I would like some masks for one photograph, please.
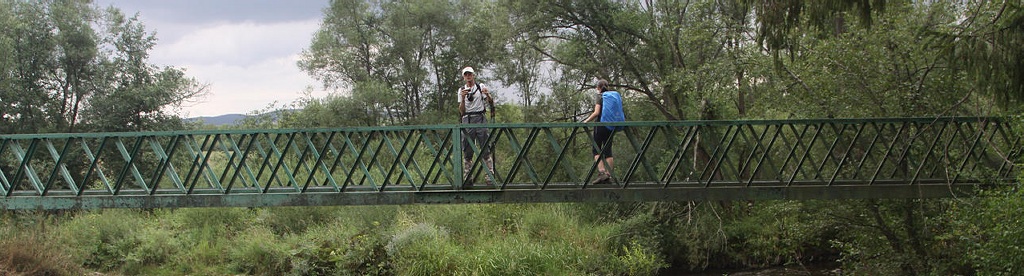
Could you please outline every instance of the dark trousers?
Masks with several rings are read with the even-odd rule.
[[[464,128],[462,133],[463,135],[461,142],[465,160],[471,160],[474,156],[474,150],[470,143],[475,141],[477,148],[481,150],[481,153],[485,158],[489,156],[490,152],[489,148],[487,146],[487,142],[489,138],[488,128]],[[472,115],[466,115],[462,117],[461,122],[464,124],[482,124],[486,123],[486,117],[482,114],[474,114]]]

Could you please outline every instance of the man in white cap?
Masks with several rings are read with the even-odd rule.
[[[459,107],[462,124],[482,124],[487,123],[485,114],[488,105],[490,108],[490,113],[492,120],[495,114],[493,98],[489,92],[488,88],[475,81],[475,72],[472,67],[466,67],[461,70],[465,85],[459,89]],[[464,154],[463,167],[464,173],[463,178],[465,187],[471,186],[474,180],[470,179],[471,165],[473,164],[474,150],[470,143],[475,142],[477,148],[479,148],[485,164],[489,172],[485,177],[487,183],[493,185],[493,182],[490,176],[494,176],[494,170],[493,159],[487,146],[487,142],[489,138],[488,129],[484,128],[463,128],[462,147]]]

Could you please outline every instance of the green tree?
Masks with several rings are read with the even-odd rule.
[[[752,53],[750,43],[742,40],[748,7],[737,2],[725,1],[709,1],[687,2],[661,1],[646,3],[606,1],[509,1],[504,3],[518,16],[526,17],[532,29],[528,29],[534,48],[556,63],[561,76],[559,82],[573,84],[580,90],[590,89],[595,78],[609,79],[617,89],[636,99],[643,99],[641,106],[656,109],[664,119],[707,118],[713,106],[736,101],[737,76],[745,75],[739,59]]]
[[[772,1],[746,0],[754,6],[758,25],[757,40],[776,57],[785,56],[792,60],[798,59],[808,37],[826,37],[845,33],[853,20],[857,26],[872,29],[881,14],[905,12],[909,6],[915,12],[928,14],[920,23],[921,39],[910,45],[921,45],[931,51],[936,51],[935,58],[956,71],[967,74],[980,93],[999,99],[996,103],[1005,108],[1019,110],[1021,101],[1024,97],[1024,49],[1018,46],[1024,43],[1024,10],[1018,0],[972,1],[928,1],[924,2],[871,0],[835,0],[813,1],[792,0]]]
[[[0,0],[0,19],[6,28],[0,34],[0,114],[0,133],[26,133],[172,130],[185,128],[180,117],[173,113],[173,108],[205,91],[204,87],[178,69],[158,67],[149,63],[148,54],[155,44],[155,38],[147,32],[138,18],[125,18],[117,8],[100,9],[89,1],[78,0],[62,1],[38,1]],[[63,160],[73,177],[80,179],[88,168],[84,155]],[[103,160],[115,167],[122,159],[119,155]]]
[[[491,2],[422,0],[418,1],[384,1],[374,2],[352,1],[334,1],[325,16],[323,25],[314,37],[310,47],[304,53],[298,65],[326,86],[335,88],[378,87],[384,91],[398,91],[398,100],[387,106],[374,106],[378,113],[386,113],[390,123],[422,122],[418,117],[425,113],[440,117],[431,119],[436,122],[458,115],[452,111],[456,98],[453,94],[462,79],[457,72],[463,66],[487,67],[493,64],[499,50],[505,46],[505,39],[492,35],[490,22],[494,16]],[[362,85],[366,81],[374,84]]]
[[[309,96],[302,98],[298,104],[303,108],[295,112],[290,112],[283,116],[281,124],[289,127],[306,128],[350,126],[377,126],[383,124],[393,124],[395,120],[393,110],[388,107],[399,105],[401,93],[393,90],[385,84],[371,81],[358,83],[350,96],[345,96],[333,94],[323,98],[314,98]]]
[[[147,32],[138,18],[126,18],[116,7],[104,10],[87,1],[34,1],[2,0],[0,4],[0,20],[4,21],[5,31],[0,34],[0,50],[4,55],[0,67],[0,131],[7,133],[73,132],[84,131],[125,131],[179,129],[183,127],[180,118],[171,112],[174,107],[205,92],[205,88],[176,68],[158,68],[148,62],[148,53],[155,44],[155,38]]]
[[[116,51],[99,65],[103,70],[104,86],[93,96],[85,113],[85,117],[95,130],[117,131],[166,130],[182,128],[182,121],[167,109],[206,93],[205,86],[199,84],[193,79],[186,76],[183,71],[175,68],[159,68],[148,63],[148,52],[155,46],[156,38],[145,30],[144,25],[135,17],[127,18],[117,9],[107,10],[109,28],[108,35]]]
[[[1024,201],[1020,200],[1022,193],[1020,188],[1008,191],[990,191],[987,198],[983,198],[979,200],[967,200],[955,202],[947,214],[952,220],[953,228],[950,232],[942,237],[942,241],[957,244],[963,245],[963,249],[955,252],[961,253],[959,263],[971,265],[979,275],[1013,275],[1024,269],[1024,250],[1019,246],[1024,240],[1024,228],[1020,219],[1024,212]]]
[[[1013,112],[1020,112],[1024,107],[1024,47],[1019,46],[1024,44],[1024,7],[1019,0],[1003,0],[1001,1],[979,1],[953,2],[956,13],[941,13],[932,15],[932,24],[928,30],[930,35],[927,45],[939,52],[939,57],[954,69],[965,72],[971,84],[976,86],[975,90],[995,99],[994,103]]]
[[[5,79],[3,90],[0,94],[4,123],[0,128],[4,133],[27,133],[55,131],[51,128],[52,122],[46,113],[45,107],[50,96],[44,84],[51,69],[57,67],[54,53],[57,49],[51,24],[46,16],[46,6],[41,3],[33,3],[18,1],[3,1],[6,14],[11,15],[9,27],[1,34],[10,46],[10,55],[5,55],[3,73]]]
[[[989,108],[988,99],[981,94],[975,93],[957,68],[930,50],[931,46],[915,42],[926,39],[927,32],[921,30],[931,24],[929,17],[938,11],[921,9],[912,5],[890,7],[891,12],[878,16],[872,29],[857,25],[847,26],[844,33],[805,42],[797,53],[801,59],[773,61],[777,70],[765,70],[760,77],[768,81],[756,85],[766,103],[758,110],[767,117],[845,117],[940,116],[990,114],[997,111]],[[952,24],[947,21],[939,24]]]
[[[53,109],[57,111],[62,118],[56,121],[58,129],[68,132],[75,132],[75,126],[79,121],[79,113],[86,98],[96,90],[96,60],[99,52],[98,43],[98,36],[90,26],[99,13],[93,9],[90,9],[87,2],[73,1],[57,1],[50,7],[57,33],[55,38],[59,48],[63,54],[57,58],[59,66],[58,70],[54,70],[54,88],[56,95]]]

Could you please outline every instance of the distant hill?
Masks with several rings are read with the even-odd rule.
[[[244,119],[254,115],[234,114],[224,114],[226,115],[197,117],[183,119],[187,122],[194,122],[201,121],[204,125],[220,126],[237,125]],[[283,114],[281,113],[298,111],[298,109],[284,109],[280,110],[276,110],[258,116],[269,115],[271,120],[277,121]]]
[[[247,117],[247,115],[239,114],[227,114],[223,115],[208,117],[197,117],[184,119],[189,122],[201,121],[203,124],[216,126],[235,125],[241,120]]]

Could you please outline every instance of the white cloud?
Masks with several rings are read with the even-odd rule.
[[[164,41],[155,47],[150,59],[155,64],[184,68],[187,75],[197,78],[200,82],[210,84],[210,94],[198,103],[183,108],[183,116],[207,116],[234,113],[246,113],[263,108],[272,103],[287,104],[302,96],[307,87],[319,88],[319,84],[299,69],[296,64],[302,50],[308,46],[312,36],[319,26],[319,20],[310,20],[264,24],[249,22],[212,24],[184,33],[174,41]],[[313,95],[322,95],[326,93],[320,92]]]
[[[235,113],[248,113],[252,111],[262,109],[275,102],[279,106],[290,103],[301,97],[308,86],[318,88],[315,81],[299,70],[295,65],[299,55],[265,60],[259,63],[246,66],[242,66],[222,63],[199,66],[189,66],[185,68],[187,73],[205,83],[209,83],[209,95],[199,103],[185,108],[186,116],[208,116]],[[314,91],[314,96],[321,97],[327,93],[323,91]]]
[[[157,56],[164,60],[188,64],[205,64],[221,62],[234,63],[243,63],[258,62],[267,57],[280,57],[298,53],[310,43],[313,34],[319,26],[319,19],[302,21],[261,24],[251,22],[231,23],[221,23],[202,26],[192,32],[184,34],[174,41],[165,41],[157,45],[153,52],[155,62]]]

